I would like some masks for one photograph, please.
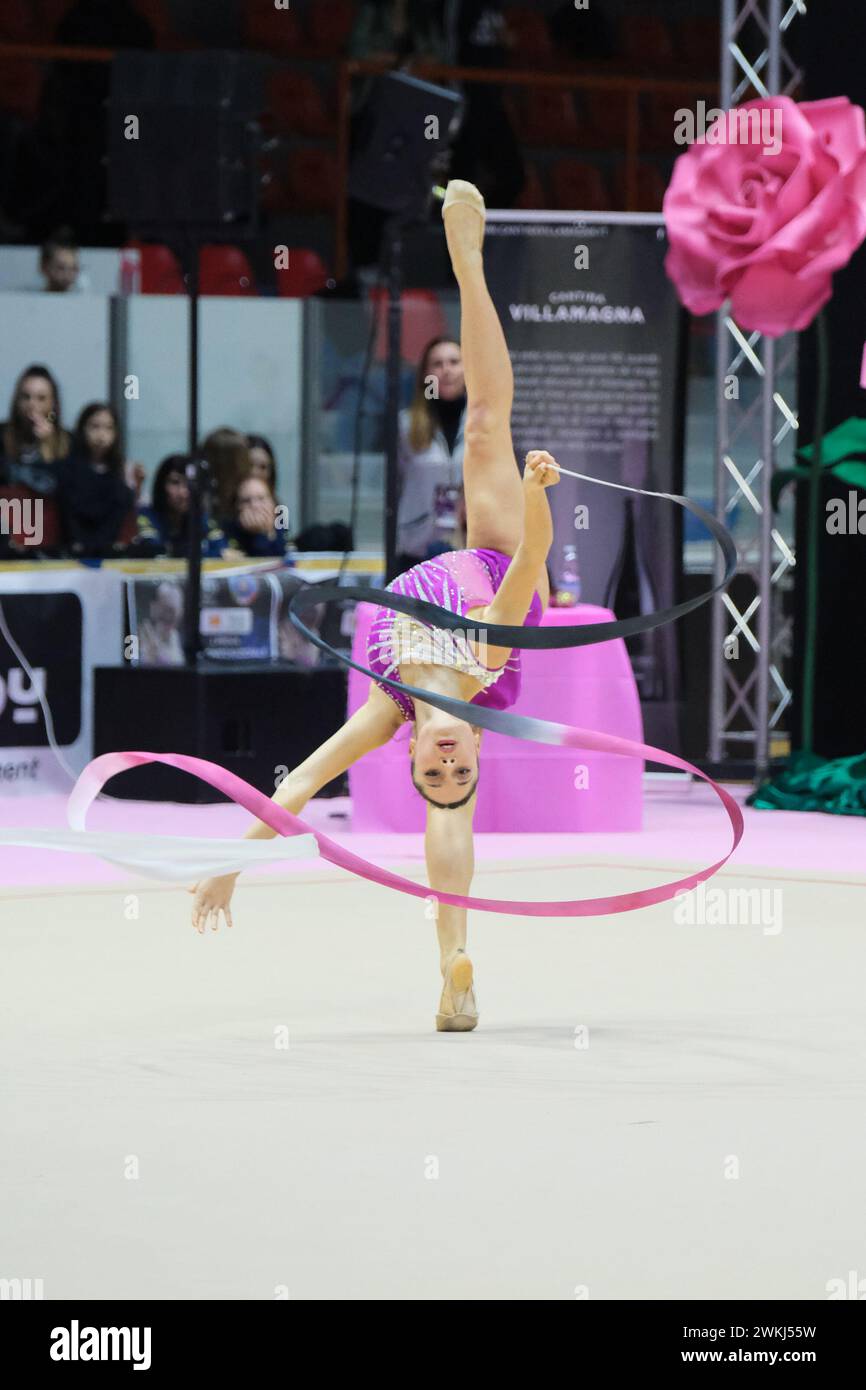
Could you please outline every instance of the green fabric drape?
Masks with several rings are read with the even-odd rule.
[[[818,811],[832,814],[866,816],[866,753],[829,761],[809,752],[796,752],[789,759],[784,768],[749,795],[746,804],[755,808],[803,811]]]

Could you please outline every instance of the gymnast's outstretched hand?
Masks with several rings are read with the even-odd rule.
[[[558,465],[553,457],[549,452],[542,450],[532,450],[526,456],[523,478],[524,487],[528,490],[534,490],[544,489],[556,485],[560,480]]]
[[[201,881],[188,891],[195,895],[192,907],[192,925],[202,935],[209,923],[214,932],[217,928],[221,911],[229,928],[233,925],[231,916],[230,903],[238,874],[231,874],[223,876],[214,877]]]

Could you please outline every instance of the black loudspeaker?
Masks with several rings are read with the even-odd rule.
[[[220,764],[271,797],[283,770],[292,770],[342,726],[346,719],[347,686],[345,670],[333,667],[312,670],[281,663],[251,671],[250,666],[225,664],[215,668],[97,667],[94,672],[94,756],[113,751],[173,752],[200,757]],[[106,787],[109,796],[135,800],[159,800],[204,804],[227,799],[191,775],[156,763],[118,774]],[[342,795],[347,787],[342,776],[317,793],[326,796]]]
[[[351,197],[392,214],[413,217],[420,215],[430,196],[433,178],[431,166],[447,150],[452,122],[460,107],[460,97],[454,92],[401,73],[391,73],[375,79],[371,92],[358,118],[354,150],[348,178],[348,190]]]
[[[260,132],[257,120],[263,109],[262,61],[254,55],[204,51],[174,54],[122,52],[113,60],[108,114],[108,194],[110,217],[138,229],[179,227],[252,231],[256,218]]]

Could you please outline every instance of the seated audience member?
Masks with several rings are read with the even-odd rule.
[[[13,529],[4,525],[4,533],[0,538],[0,558],[19,558],[31,560],[59,556],[61,544],[60,522],[56,496],[61,468],[69,450],[69,435],[61,428],[59,390],[56,382],[47,368],[34,364],[23,372],[14,387],[8,421],[0,427],[0,491],[7,503],[16,507],[21,526]]]
[[[69,455],[70,437],[61,425],[60,397],[57,383],[48,368],[34,363],[22,372],[13,390],[8,421],[0,427],[0,482],[29,488],[39,497],[53,497],[57,490],[61,461]]]
[[[250,475],[261,479],[265,482],[272,494],[276,497],[276,460],[273,448],[266,437],[254,434],[248,434],[247,439],[249,453]]]
[[[280,524],[282,518],[278,512],[273,493],[262,478],[250,475],[239,484],[235,497],[234,518],[226,523],[223,528],[228,540],[247,557],[284,557],[288,542],[288,527]]]
[[[58,494],[64,545],[73,556],[92,557],[108,557],[123,547],[122,532],[134,508],[134,494],[124,481],[124,464],[117,418],[112,406],[94,401],[82,410],[73,435],[70,456],[62,468]]]
[[[70,232],[65,228],[51,235],[42,245],[40,255],[40,272],[42,276],[44,290],[56,293],[79,292],[86,288],[80,273],[80,256],[79,249]]]
[[[185,559],[187,551],[187,523],[190,499],[189,486],[185,473],[189,458],[185,455],[176,454],[166,457],[160,464],[154,479],[151,506],[138,508],[138,533],[128,548],[128,554],[133,557],[149,558],[159,555]],[[221,529],[213,522],[205,509],[202,514],[201,531],[202,557],[207,558],[220,558],[226,546],[226,539]]]
[[[239,484],[251,472],[250,453],[246,435],[227,427],[221,427],[207,435],[201,446],[201,454],[210,468],[210,488],[214,513],[222,525],[224,520],[233,516],[234,501]]]

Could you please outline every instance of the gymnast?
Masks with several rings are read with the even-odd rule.
[[[558,466],[547,451],[529,452],[522,477],[517,466],[510,432],[513,376],[504,334],[485,281],[482,250],[485,221],[484,201],[475,186],[455,179],[449,183],[442,209],[449,254],[460,294],[462,354],[468,400],[463,471],[467,524],[467,549],[435,556],[398,576],[387,588],[460,612],[470,620],[466,631],[434,629],[380,606],[374,613],[367,649],[367,666],[377,675],[490,708],[505,709],[514,703],[520,688],[520,653],[485,643],[483,623],[513,626],[539,624],[550,597],[546,561],[554,535],[545,490],[559,481]],[[465,897],[474,873],[473,825],[482,730],[390,687],[371,682],[368,698],[339,731],[283,779],[272,800],[296,815],[320,789],[368,752],[387,743],[406,720],[415,724],[408,745],[412,783],[427,803],[425,853],[430,889]],[[435,1025],[439,1031],[471,1031],[478,1021],[471,960],[466,951],[467,909],[438,902],[437,928],[443,986]],[[231,927],[230,903],[237,873],[200,881],[193,889],[192,921],[196,930],[217,929],[220,912]],[[257,819],[247,831],[247,839],[271,838],[277,832]]]

